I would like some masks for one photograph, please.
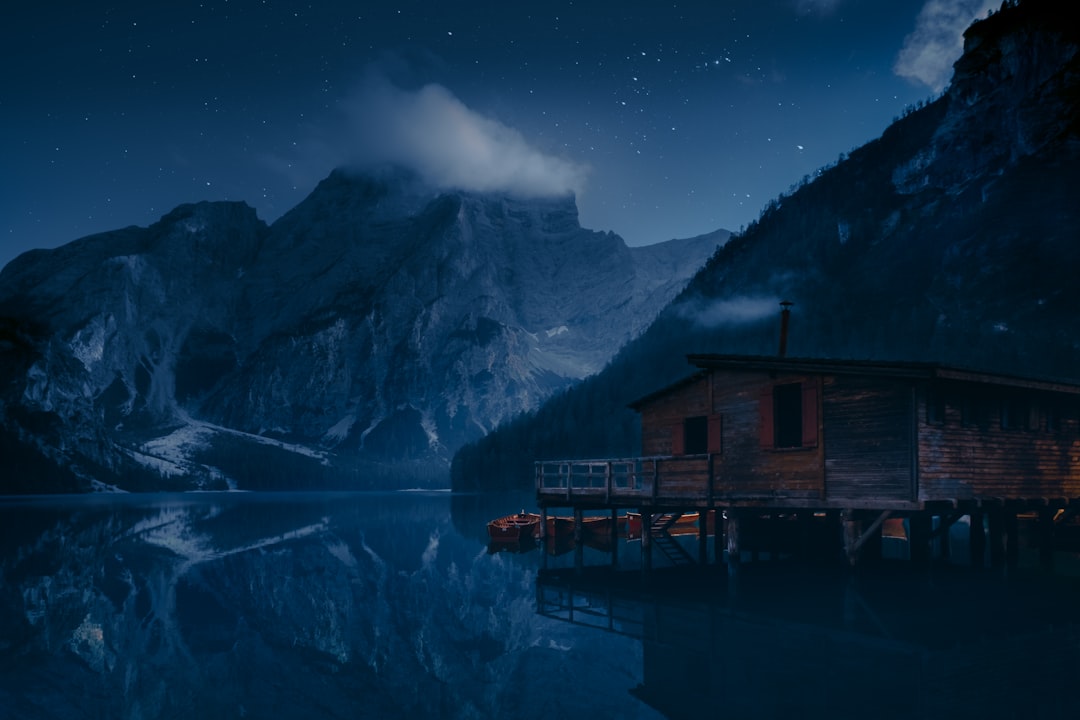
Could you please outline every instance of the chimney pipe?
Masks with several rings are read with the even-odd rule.
[[[781,358],[786,356],[788,331],[790,314],[790,308],[795,303],[785,300],[780,303],[782,308],[781,315],[781,322],[779,348],[778,354]]]

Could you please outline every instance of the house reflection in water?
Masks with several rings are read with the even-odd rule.
[[[643,645],[643,683],[631,692],[669,718],[701,717],[704,708],[721,708],[727,717],[934,718],[1075,717],[1075,700],[1070,696],[1080,667],[1080,628],[1075,615],[1080,587],[1066,578],[1041,575],[1020,579],[963,571],[934,575],[892,569],[871,575],[821,574],[812,569],[764,565],[733,580],[707,573],[676,574],[644,584],[624,573],[544,571],[537,580],[537,610],[540,615],[640,638]]]

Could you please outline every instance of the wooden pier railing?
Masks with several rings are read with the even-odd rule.
[[[625,502],[629,504],[654,504],[668,502],[683,505],[689,502],[696,504],[707,504],[712,498],[713,456],[708,454],[685,456],[662,456],[616,459],[537,461],[535,467],[538,499],[552,501],[565,500],[590,501],[607,504]]]

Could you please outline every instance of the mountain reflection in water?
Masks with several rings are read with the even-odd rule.
[[[495,500],[440,493],[197,495],[6,500],[0,513],[0,718],[341,717],[553,718],[572,714],[633,719],[725,712],[741,717],[1003,717],[1072,716],[1066,696],[1080,666],[1080,635],[1072,618],[1080,595],[1072,578],[1050,575],[915,571],[897,564],[854,579],[843,573],[810,566],[750,565],[736,583],[715,567],[697,575],[657,576],[653,585],[641,586],[639,573],[589,567],[580,574],[539,552],[489,553],[484,523],[529,499]],[[634,563],[635,544],[620,549],[620,562]]]

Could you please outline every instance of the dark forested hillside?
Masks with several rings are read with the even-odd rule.
[[[795,301],[788,352],[792,356],[925,360],[1032,375],[1080,377],[1080,335],[1074,313],[1080,299],[1080,205],[1076,201],[1080,180],[1080,33],[1061,3],[1029,0],[1010,4],[966,31],[964,52],[945,95],[896,121],[883,135],[764,209],[759,221],[724,246],[647,331],[615,357],[604,371],[457,453],[452,469],[455,489],[528,486],[535,458],[628,456],[638,452],[636,417],[626,404],[691,372],[684,355],[697,352],[775,353],[780,299]]]

